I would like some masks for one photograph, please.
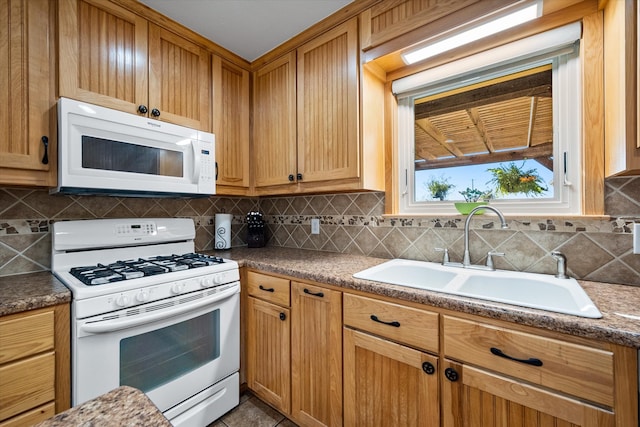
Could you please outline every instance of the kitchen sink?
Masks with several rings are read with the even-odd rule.
[[[441,290],[453,280],[457,276],[458,272],[453,268],[434,263],[400,259],[395,259],[357,273],[353,277],[386,283],[430,290]]]
[[[487,271],[447,266],[429,262],[395,259],[354,274],[356,278],[364,279],[463,296],[568,314],[590,318],[601,318],[602,314],[574,278],[560,279],[550,275],[500,270]]]

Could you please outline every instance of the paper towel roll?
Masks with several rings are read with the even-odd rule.
[[[231,241],[231,224],[232,214],[215,214],[215,249],[229,249]]]

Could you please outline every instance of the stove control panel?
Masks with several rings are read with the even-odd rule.
[[[75,317],[79,319],[106,313],[123,308],[132,307],[200,290],[239,281],[239,269],[230,270],[208,274],[146,286],[114,293],[107,295],[84,299],[74,300]]]
[[[139,222],[141,223],[136,223],[118,224],[115,228],[116,234],[120,236],[126,236],[126,237],[138,235],[155,235],[157,231],[156,230],[156,226],[154,222]]]

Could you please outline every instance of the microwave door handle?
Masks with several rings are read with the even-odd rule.
[[[201,159],[198,152],[199,145],[197,139],[196,141],[192,141],[192,148],[194,163],[194,170],[192,180],[194,183],[198,183],[199,181],[201,163]]]
[[[123,319],[104,321],[100,321],[93,323],[89,323],[79,326],[83,332],[96,334],[101,333],[107,333],[134,327],[173,317],[199,308],[214,304],[233,295],[239,291],[238,286],[234,286],[218,294],[213,299],[209,298],[205,298],[202,300],[191,303],[187,303],[180,306],[157,311],[150,314],[141,315]]]

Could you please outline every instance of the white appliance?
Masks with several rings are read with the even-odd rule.
[[[145,197],[204,197],[215,194],[215,136],[209,133],[61,97],[58,102],[58,185],[51,193],[80,194],[98,194]]]
[[[239,404],[239,272],[237,262],[194,252],[195,227],[191,219],[166,218],[162,219],[107,219],[57,222],[53,224],[52,271],[72,292],[72,406],[78,405],[122,385],[132,386],[144,391],[174,426],[204,427]]]

